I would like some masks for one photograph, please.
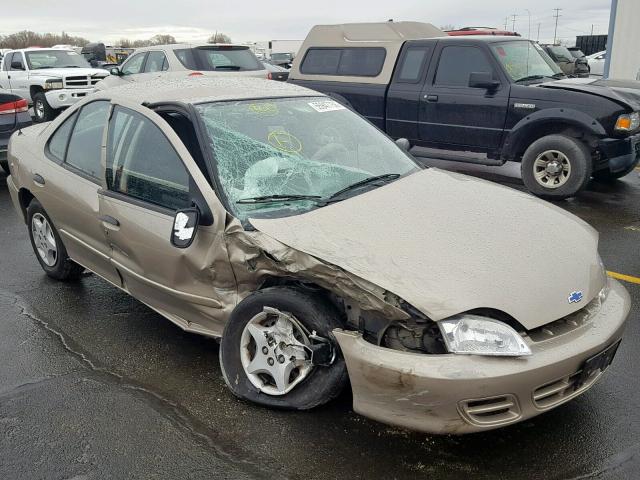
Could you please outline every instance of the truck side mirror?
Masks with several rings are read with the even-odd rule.
[[[469,76],[469,81],[468,86],[471,88],[483,88],[489,90],[493,90],[497,89],[500,85],[499,81],[493,79],[492,73],[488,72],[472,72]]]
[[[408,152],[410,150],[411,146],[410,142],[408,139],[404,138],[398,138],[395,142],[397,146],[404,150]]]
[[[122,75],[122,73],[119,67],[113,67],[109,70],[111,75],[120,76]]]
[[[194,207],[176,211],[173,224],[171,236],[171,244],[176,247],[181,249],[188,248],[192,243],[195,237],[200,221],[200,213],[198,208]]]
[[[24,71],[25,69],[24,65],[19,61],[12,61],[11,65],[11,69],[14,70],[19,70]]]

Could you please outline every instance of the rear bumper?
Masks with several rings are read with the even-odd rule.
[[[74,104],[88,95],[94,92],[94,87],[88,88],[59,89],[46,92],[45,94],[48,104],[54,109],[66,108]]]
[[[414,430],[443,434],[462,434],[495,428],[525,420],[557,406],[584,392],[600,378],[602,372],[596,373],[579,387],[574,389],[576,376],[585,361],[621,339],[630,307],[630,299],[625,289],[616,281],[609,279],[611,290],[606,300],[579,327],[543,342],[528,341],[533,353],[530,357],[517,358],[464,355],[431,355],[403,352],[376,346],[364,340],[359,332],[333,330],[346,361],[353,392],[353,407],[356,412],[382,422]],[[495,412],[488,415],[482,409]]]
[[[614,173],[621,172],[631,168],[639,162],[640,158],[640,134],[638,134],[622,139],[604,139],[600,140],[598,147],[603,156],[603,161],[599,164],[597,169],[608,169]]]

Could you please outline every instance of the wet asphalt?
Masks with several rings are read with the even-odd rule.
[[[235,399],[224,386],[217,360],[218,348],[213,340],[186,333],[140,303],[90,273],[76,283],[57,283],[45,277],[31,250],[25,225],[12,209],[4,177],[0,173],[0,479],[129,479],[178,478],[182,479],[257,478],[325,479],[330,478],[528,479],[637,478],[640,467],[640,345],[640,285],[626,283],[634,303],[625,338],[609,371],[590,391],[567,404],[531,420],[499,430],[460,437],[426,435],[389,427],[354,414],[348,391],[326,407],[303,413],[267,410]],[[593,184],[580,197],[557,204],[586,220],[601,233],[600,250],[608,270],[640,277],[640,171],[634,171],[620,182],[606,186]],[[427,162],[494,180],[522,190],[516,165],[495,168]]]

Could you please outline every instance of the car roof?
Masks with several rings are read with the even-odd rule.
[[[219,76],[201,76],[189,77],[167,74],[162,77],[144,82],[132,82],[128,84],[107,89],[95,94],[91,98],[97,97],[134,102],[142,104],[167,103],[177,102],[192,104],[221,101],[272,98],[303,97],[324,97],[325,95],[309,89],[288,83],[258,78],[236,77],[226,73]]]
[[[191,48],[214,47],[240,47],[249,48],[247,45],[239,44],[206,43],[181,43],[177,44],[169,44],[149,46],[137,48],[135,49],[136,53],[155,50],[167,50],[184,49]]]
[[[478,41],[491,43],[493,42],[516,41],[525,41],[529,42],[530,40],[524,37],[512,35],[460,35],[458,36],[455,35],[451,36],[446,37],[447,42],[451,41],[456,42],[465,42]],[[443,38],[439,38],[438,40],[443,40]]]

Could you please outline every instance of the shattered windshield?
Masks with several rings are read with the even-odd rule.
[[[206,127],[215,156],[219,180],[233,213],[243,222],[250,217],[278,217],[302,213],[317,207],[337,193],[343,199],[381,185],[373,176],[388,182],[419,169],[412,159],[391,140],[356,114],[334,101],[323,97],[306,97],[208,103],[196,106]],[[352,187],[365,180],[363,184]]]

